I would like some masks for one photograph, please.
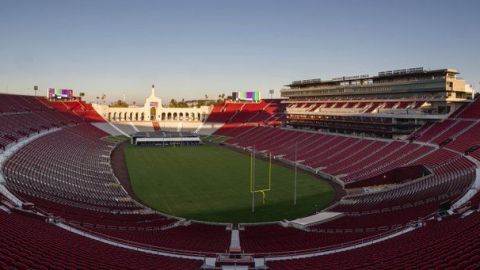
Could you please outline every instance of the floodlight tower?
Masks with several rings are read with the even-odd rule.
[[[297,201],[297,152],[298,144],[296,141],[295,146],[295,158],[294,175],[294,200],[293,204],[296,205]]]
[[[274,89],[270,89],[269,92],[270,96],[270,99],[272,99],[274,93]]]

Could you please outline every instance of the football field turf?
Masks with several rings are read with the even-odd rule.
[[[196,220],[220,222],[256,222],[275,221],[306,216],[324,208],[334,200],[334,189],[328,182],[303,173],[298,172],[297,191],[297,205],[293,206],[294,174],[294,169],[272,164],[272,190],[266,193],[266,204],[262,205],[262,194],[255,194],[255,213],[251,212],[252,197],[250,191],[250,158],[248,154],[243,154],[221,146],[211,145],[173,147],[133,146],[128,144],[125,148],[125,154],[132,186],[135,193],[144,204],[167,214]],[[262,189],[268,187],[268,162],[257,158],[256,165],[256,189]]]

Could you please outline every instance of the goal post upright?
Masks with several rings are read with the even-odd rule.
[[[250,161],[250,190],[252,197],[252,213],[255,212],[255,194],[257,193],[261,193],[262,195],[262,204],[265,205],[266,201],[266,192],[271,191],[272,183],[272,154],[270,151],[268,156],[267,154],[268,161],[267,170],[268,168],[267,177],[268,184],[267,188],[261,189],[256,189],[255,181],[256,175],[256,152],[255,145],[253,145],[251,154],[250,155],[251,160]]]

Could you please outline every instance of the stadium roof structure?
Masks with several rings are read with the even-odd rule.
[[[418,75],[437,74],[447,74],[445,73],[454,74],[459,74],[458,70],[447,68],[439,69],[435,69],[429,70],[422,67],[417,68],[399,69],[395,70],[381,71],[376,75],[368,75],[368,74],[349,76],[345,76],[337,77],[325,80],[319,79],[321,78],[316,79],[298,80],[294,81],[286,86],[310,85],[314,85],[326,83],[339,82],[360,80],[375,79],[384,79],[398,77],[406,77]]]

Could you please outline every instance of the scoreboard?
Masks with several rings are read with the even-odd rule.
[[[72,89],[58,88],[48,88],[48,98],[57,98],[61,99],[62,98],[73,98],[73,91]]]
[[[232,95],[233,100],[241,100],[254,101],[256,102],[261,100],[261,93],[258,91],[246,91],[242,92],[233,92]]]

